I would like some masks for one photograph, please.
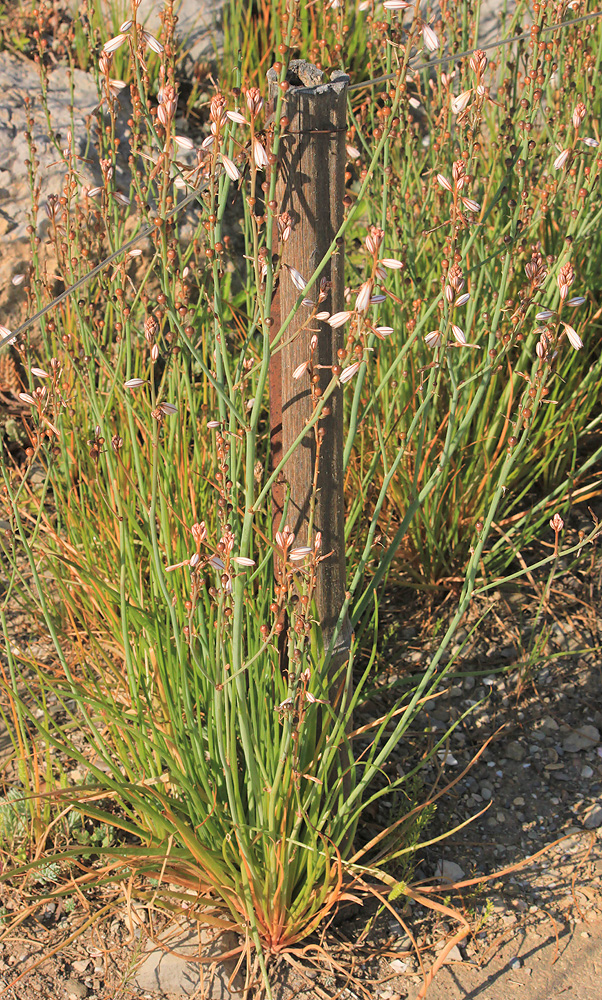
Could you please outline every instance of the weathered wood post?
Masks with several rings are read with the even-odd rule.
[[[287,75],[288,84],[282,114],[289,120],[282,143],[276,194],[279,213],[289,212],[294,227],[287,242],[279,246],[284,261],[308,280],[332,243],[343,221],[345,185],[346,104],[349,76],[335,71],[330,83],[323,83],[323,72],[303,60],[293,60]],[[328,400],[327,413],[317,426],[323,434],[320,450],[313,530],[322,532],[322,553],[333,553],[319,564],[317,584],[317,605],[326,649],[329,644],[345,598],[345,567],[343,471],[343,419],[342,390],[340,386]],[[287,452],[313,413],[309,375],[293,380],[296,367],[309,359],[311,331],[301,328],[308,317],[308,306],[302,306],[284,334],[285,346],[272,357],[270,379],[273,459]],[[312,427],[285,467],[284,478],[289,495],[286,522],[295,534],[295,545],[308,545],[308,524],[316,463],[316,435]],[[328,295],[319,308],[334,313],[343,309],[344,283],[344,248],[342,242],[321,276],[329,282]],[[319,330],[314,365],[337,365],[337,351],[343,344],[344,332],[317,321],[310,326]],[[276,334],[300,294],[283,267],[275,302],[273,330]],[[350,643],[350,628],[347,622],[336,642],[333,667],[347,659]],[[272,109],[278,92],[277,73],[272,69],[268,73]],[[331,381],[331,370],[318,370],[320,391]],[[320,286],[319,281],[307,295],[317,303]]]

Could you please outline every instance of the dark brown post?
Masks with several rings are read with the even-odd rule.
[[[289,240],[279,246],[285,264],[296,269],[307,282],[327,251],[343,221],[346,127],[347,74],[335,72],[330,83],[323,83],[323,73],[311,64],[297,59],[290,64],[287,80],[289,84],[282,113],[289,121],[282,144],[276,195],[280,213],[288,212],[294,225]],[[322,435],[313,528],[322,532],[322,553],[333,553],[320,563],[317,585],[317,604],[326,648],[329,644],[344,601],[345,581],[343,434],[342,392],[340,386],[328,401],[327,415],[317,425]],[[302,305],[283,337],[286,344],[273,358],[269,387],[277,398],[280,383],[281,410],[275,397],[272,412],[272,439],[275,452],[286,453],[314,412],[308,374],[295,381],[292,377],[296,367],[309,359],[311,331],[301,329],[310,309]],[[286,521],[295,534],[295,545],[306,545],[316,460],[316,436],[312,427],[285,467],[283,476],[290,493]],[[328,295],[319,308],[334,313],[343,309],[344,281],[344,249],[342,243],[321,276],[329,282]],[[337,350],[343,345],[344,331],[316,321],[310,325],[319,331],[314,363],[329,366],[337,363]],[[283,266],[277,294],[275,333],[294,305],[300,293]],[[340,663],[349,651],[350,629],[347,623],[335,643],[336,660]],[[274,108],[278,85],[276,72],[268,71],[271,104]],[[320,386],[323,390],[332,378],[330,370],[320,370]],[[316,303],[320,286],[319,281],[307,295]]]

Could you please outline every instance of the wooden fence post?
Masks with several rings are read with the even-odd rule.
[[[296,269],[307,282],[331,244],[343,221],[345,185],[346,105],[349,76],[335,71],[330,83],[323,83],[323,73],[307,61],[295,60],[290,63],[282,115],[289,120],[282,143],[276,194],[279,213],[289,212],[293,225],[291,236],[279,249],[285,264]],[[313,529],[322,533],[322,554],[333,553],[319,564],[316,597],[325,648],[329,646],[345,597],[343,422],[342,388],[338,387],[328,402],[328,413],[317,425],[323,436],[321,441]],[[301,329],[308,316],[308,307],[302,305],[284,335],[285,346],[272,357],[270,377],[272,444],[273,461],[289,449],[313,413],[309,375],[293,380],[296,367],[309,359],[311,331]],[[308,524],[316,461],[316,435],[313,427],[284,467],[284,479],[289,495],[286,522],[294,533],[296,546],[308,544]],[[319,308],[334,313],[344,308],[344,248],[342,243],[321,276],[329,283],[327,296]],[[326,322],[312,322],[312,329],[319,329],[314,364],[330,366],[337,363],[337,350],[343,346],[344,331],[332,329]],[[274,334],[294,305],[300,293],[283,266],[275,301]],[[349,651],[351,631],[347,622],[336,641],[333,667],[345,661]],[[268,71],[272,109],[278,92],[277,73]],[[330,369],[318,370],[321,391],[332,380]],[[320,282],[307,295],[317,302]],[[283,503],[277,494],[276,506]]]

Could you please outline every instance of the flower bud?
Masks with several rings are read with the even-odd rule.
[[[581,101],[576,106],[573,112],[572,118],[572,122],[575,129],[578,129],[584,120],[586,115],[586,109],[585,105]]]

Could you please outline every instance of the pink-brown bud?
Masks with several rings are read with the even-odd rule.
[[[583,102],[579,102],[576,106],[573,112],[572,119],[573,126],[578,129],[584,120],[586,116],[586,107]]]
[[[472,54],[470,61],[470,67],[477,77],[480,78],[484,72],[487,65],[487,54],[482,50],[478,50]]]
[[[564,528],[564,522],[561,516],[557,512],[549,522],[551,527],[553,531],[557,534]]]
[[[252,117],[256,117],[263,108],[263,98],[260,91],[257,87],[251,87],[246,92],[246,98],[247,106]]]
[[[575,275],[572,264],[569,262],[562,266],[559,272],[557,280],[561,299],[563,300],[567,298],[570,288],[574,282]]]

